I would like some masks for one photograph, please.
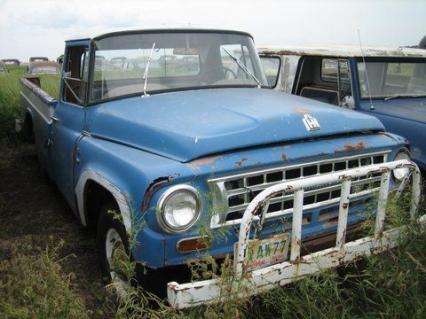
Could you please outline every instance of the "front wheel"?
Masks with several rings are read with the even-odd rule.
[[[124,226],[121,220],[121,216],[117,208],[111,203],[107,203],[101,207],[97,228],[97,243],[100,259],[102,274],[108,281],[115,283],[123,283],[128,282],[133,276],[134,265],[131,260],[129,252],[129,243],[127,234]]]
[[[168,273],[158,276],[157,271],[143,267],[142,265],[134,262],[131,256],[129,244],[129,239],[120,214],[118,207],[112,203],[107,203],[101,208],[97,226],[97,244],[102,272],[103,277],[115,287],[118,294],[124,296],[129,285],[140,285],[145,290],[162,298],[166,296],[166,288]]]

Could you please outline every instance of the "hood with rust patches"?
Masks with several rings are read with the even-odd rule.
[[[217,154],[233,150],[321,137],[366,131],[384,131],[383,125],[374,117],[307,99],[266,89],[254,89],[231,88],[227,89],[207,89],[164,93],[142,98],[138,97],[112,101],[89,108],[87,112],[88,130],[95,136],[125,144],[173,159],[184,162],[212,154]],[[320,130],[308,131],[302,121],[305,114],[313,116],[320,124]]]

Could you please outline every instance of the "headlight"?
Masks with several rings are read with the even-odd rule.
[[[398,168],[393,170],[393,175],[396,180],[400,182],[409,174],[409,169],[405,167],[401,168]],[[394,160],[396,161],[398,160],[402,160],[406,159],[407,160],[411,160],[411,159],[408,153],[404,151],[400,151],[396,156]]]
[[[173,233],[186,231],[188,229],[197,221],[200,213],[200,200],[198,191],[190,185],[177,185],[170,188],[164,193],[162,195],[159,200],[157,210],[157,219],[160,225],[165,231]]]

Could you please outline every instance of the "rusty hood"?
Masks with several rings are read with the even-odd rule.
[[[134,97],[102,103],[87,109],[87,128],[93,136],[124,144],[176,160],[185,162],[208,155],[272,144],[281,144],[289,142],[367,131],[384,131],[383,125],[374,117],[311,100],[266,89],[248,88],[227,88],[225,89],[203,89],[164,93],[143,97]]]

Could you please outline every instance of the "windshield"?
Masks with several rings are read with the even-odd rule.
[[[371,98],[383,98],[381,99],[396,97],[409,97],[426,96],[426,61],[422,62],[405,62],[398,61],[392,62],[366,62],[366,64],[358,61],[357,66],[361,93],[361,97],[367,99],[371,93]],[[367,75],[365,71],[365,64],[367,67]],[[366,77],[368,74],[368,83]]]
[[[35,67],[31,69],[31,74],[59,74],[59,72],[57,68],[52,66],[45,66],[41,67]]]
[[[91,102],[135,94],[143,94],[145,81],[144,76],[148,60],[149,61],[146,93],[152,93],[173,90],[196,88],[251,86],[256,88],[258,79],[261,85],[266,85],[266,80],[261,70],[258,56],[255,50],[251,36],[235,33],[192,32],[144,33],[112,36],[96,41],[95,63],[91,97]],[[238,60],[236,61],[230,56],[227,51]],[[242,64],[246,69],[242,68]]]

